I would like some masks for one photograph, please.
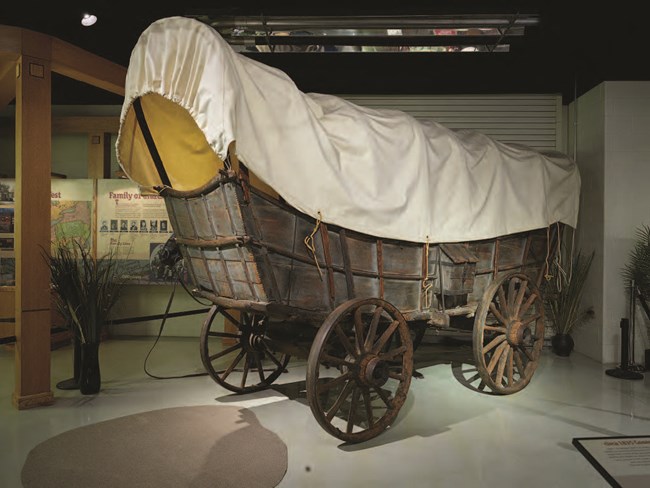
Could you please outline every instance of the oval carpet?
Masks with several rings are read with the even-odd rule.
[[[262,427],[253,412],[244,408],[227,406],[193,406],[162,409],[117,418],[74,429],[51,438],[32,449],[28,455],[21,474],[24,488],[155,487],[193,488],[214,487],[274,487],[282,480],[287,468],[287,447],[276,434]]]

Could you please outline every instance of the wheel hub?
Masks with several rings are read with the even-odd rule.
[[[253,333],[248,336],[248,346],[249,346],[251,350],[261,351],[263,348],[263,336],[258,334]]]
[[[522,322],[517,320],[512,322],[508,325],[507,338],[508,343],[512,346],[518,346],[523,344],[529,342],[532,333],[529,327],[524,326]]]
[[[263,321],[259,321],[252,324],[242,324],[241,331],[242,336],[241,343],[248,352],[259,351],[264,351],[264,342],[265,336]]]
[[[361,359],[359,366],[359,379],[364,385],[379,387],[383,386],[389,380],[389,365],[387,361],[381,360],[377,355],[369,354]]]

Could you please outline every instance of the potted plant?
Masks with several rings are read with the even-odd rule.
[[[568,269],[564,269],[556,259],[551,268],[551,277],[547,284],[545,296],[545,304],[548,316],[555,334],[551,341],[552,350],[559,356],[569,356],[574,347],[574,343],[571,333],[588,319],[593,317],[593,310],[581,308],[581,301],[585,283],[594,255],[584,256],[581,251],[571,257]]]
[[[650,226],[644,225],[637,228],[634,246],[629,254],[627,263],[622,272],[626,287],[632,293],[637,294],[633,298],[638,298],[647,316],[647,334],[650,339],[650,309],[647,304],[650,300]],[[650,357],[647,349],[646,351],[646,357]],[[648,366],[648,360],[646,360],[646,369]]]
[[[80,347],[79,388],[82,394],[93,394],[99,391],[101,384],[98,353],[101,335],[110,311],[118,300],[124,281],[120,272],[119,262],[112,253],[98,258],[93,257],[90,251],[76,240],[57,243],[50,255],[44,254],[50,269],[55,304],[71,328]]]

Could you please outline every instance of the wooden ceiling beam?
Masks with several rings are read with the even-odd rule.
[[[11,101],[15,99],[16,93],[16,59],[11,56],[1,55],[0,53],[0,109],[6,107]]]
[[[115,116],[52,116],[52,134],[69,133],[112,133],[117,134],[119,127],[119,117]]]
[[[17,27],[2,25],[0,25],[0,55],[9,55],[13,54],[16,58],[21,54],[22,46],[22,29]]]
[[[49,61],[51,62],[51,70],[57,73],[119,95],[123,96],[126,74],[126,68],[65,41],[43,34],[26,29],[10,26],[0,25],[0,60],[12,55],[15,61],[23,54]]]
[[[126,68],[59,39],[52,38],[52,71],[74,79],[122,96],[125,94],[125,88]]]

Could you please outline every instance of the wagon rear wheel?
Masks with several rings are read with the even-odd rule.
[[[361,442],[377,436],[391,425],[406,399],[413,369],[413,350],[409,328],[401,313],[394,307],[382,299],[350,299],[332,312],[320,328],[312,345],[308,362],[306,388],[310,407],[317,421],[330,434],[346,442]]]
[[[213,306],[209,312],[202,329],[200,341],[200,349],[202,361],[208,373],[218,384],[231,391],[238,393],[246,393],[264,389],[271,385],[284,371],[290,359],[289,355],[275,352],[268,338],[266,316],[242,311],[239,318],[222,307]],[[220,314],[235,325],[236,331],[228,332],[217,326],[214,319]]]
[[[496,394],[510,394],[521,390],[529,383],[538,364],[544,338],[544,314],[541,293],[525,274],[512,273],[497,278],[485,291],[476,313],[473,334],[473,347],[475,360],[482,382]]]

